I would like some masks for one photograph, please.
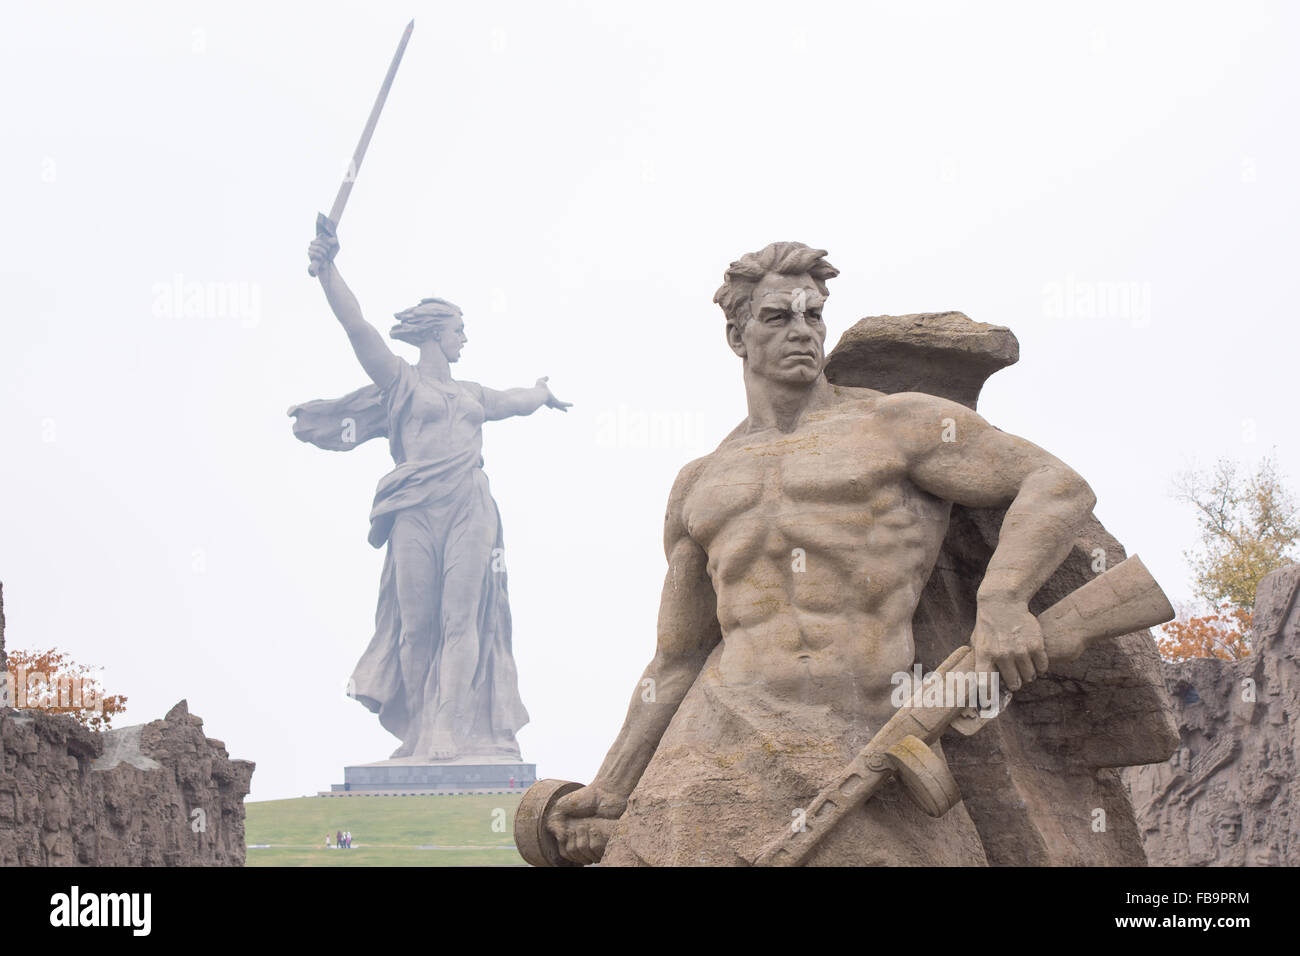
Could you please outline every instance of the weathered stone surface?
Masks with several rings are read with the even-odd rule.
[[[1161,764],[1124,770],[1150,862],[1163,865],[1300,865],[1300,788],[1297,763],[1300,741],[1300,564],[1268,574],[1258,586],[1253,622],[1254,640],[1250,657],[1237,661],[1206,659],[1164,663],[1164,675],[1180,729],[1180,745],[1172,758]]]
[[[3,583],[0,581],[0,672],[7,670],[7,657],[4,639],[5,623],[3,593]]]
[[[864,318],[846,331],[826,361],[826,378],[836,384],[869,388],[888,393],[915,391],[945,397],[974,409],[983,383],[993,373],[1018,361],[1019,351],[1017,337],[1006,327],[974,322],[959,311],[895,316],[883,315]]]
[[[1176,732],[1160,679],[1158,654],[1148,630],[1096,644],[1077,660],[1057,666],[1018,693],[1004,714],[973,737],[947,739],[945,750],[990,862],[996,865],[1141,865],[1145,862],[1130,802],[1115,768],[1164,759],[1176,745]],[[1000,510],[968,509],[954,507],[948,535],[913,622],[918,657],[927,669],[935,667],[974,628],[976,591],[1003,516]],[[1029,604],[1037,614],[1094,577],[1094,554],[1104,552],[1105,567],[1113,567],[1128,555],[1095,517],[1089,517],[1064,563]],[[1092,826],[1104,819],[1104,831]]]
[[[617,865],[1142,864],[1146,859],[1117,766],[1165,759],[1177,741],[1149,632],[1124,633],[1173,616],[1166,599],[1138,562],[1134,591],[1117,585],[1122,550],[1089,513],[1095,499],[1083,477],[1037,447],[970,414],[986,375],[1016,360],[1018,349],[1009,329],[976,325],[958,313],[870,318],[856,324],[828,362],[823,358],[825,283],[837,273],[820,251],[797,243],[775,243],[732,263],[715,298],[727,318],[728,343],[741,360],[749,416],[712,453],[683,467],[671,493],[664,527],[669,566],[660,609],[658,649],[630,703],[626,722],[592,783],[547,802],[530,818],[547,828],[519,846],[554,846],[529,862]],[[973,738],[939,737],[954,719],[974,731],[964,701],[906,702],[889,692],[916,662],[929,671],[944,660],[971,679],[995,669],[1016,700]],[[1044,641],[1050,616],[1034,616],[1087,585],[1088,599],[1074,608],[1083,656]],[[1135,614],[1125,594],[1158,596]]]
[[[1131,805],[1115,768],[1165,759],[1176,744],[1177,732],[1162,686],[1159,657],[1149,631],[1098,643],[1076,661],[1056,667],[1017,694],[1008,711],[974,737],[946,737],[945,753],[990,863],[997,865],[1141,865],[1144,860]],[[886,392],[921,390],[974,407],[987,375],[1018,360],[1018,343],[1009,328],[974,322],[959,312],[863,318],[845,333],[827,361],[827,379]],[[954,506],[945,541],[912,621],[918,659],[927,670],[935,667],[974,630],[977,589],[997,542],[1005,510]],[[1095,567],[1113,567],[1127,556],[1123,546],[1091,515],[1079,531],[1071,552],[1029,604],[1037,614],[1096,576]],[[1094,828],[1095,810],[1104,811],[1105,830]]]
[[[0,865],[176,866],[189,865],[242,866],[245,856],[243,799],[248,792],[254,764],[229,758],[222,742],[204,736],[201,719],[190,714],[183,700],[160,721],[99,733],[91,732],[68,716],[5,708],[0,715]]]
[[[990,865],[1144,865],[1145,859],[1131,805],[1116,768],[1165,759],[1177,743],[1177,730],[1164,694],[1159,657],[1150,632],[1145,631],[1097,644],[1076,661],[1055,668],[1018,693],[1008,711],[973,737],[946,736],[943,749]],[[852,384],[889,393],[920,390],[974,407],[985,377],[1018,359],[1019,346],[1009,329],[974,322],[958,311],[938,315],[870,316],[850,328],[827,359],[827,379],[836,385]],[[975,595],[997,542],[1005,510],[957,507],[912,623],[919,662],[932,671],[975,631]],[[1065,561],[1029,604],[1037,614],[1097,576],[1093,566],[1112,567],[1126,558],[1125,548],[1090,515]],[[663,857],[663,862],[690,862],[698,842],[672,838],[702,820],[702,798],[684,783],[663,793],[665,809],[655,822],[658,843],[680,849]],[[803,746],[800,758],[811,781],[834,773],[866,740],[842,731],[828,754]],[[824,849],[818,861],[852,865],[868,861],[858,853],[907,861],[907,849],[846,843]],[[688,746],[659,762],[672,762],[672,773],[659,773],[642,783],[711,779],[719,767],[689,766],[700,761]],[[679,737],[685,738],[704,686],[699,683],[681,705]],[[961,852],[961,841],[938,821],[926,825],[940,844]],[[764,766],[734,776],[760,786],[771,779]],[[761,736],[757,756],[789,748]],[[642,786],[633,797],[642,804],[656,799],[650,787]],[[718,826],[732,815],[716,807],[706,814]],[[775,818],[762,821],[761,830],[771,832],[781,825]],[[910,813],[904,802],[886,809],[895,814]],[[754,808],[773,803],[753,799]],[[1104,831],[1092,825],[1104,818]]]

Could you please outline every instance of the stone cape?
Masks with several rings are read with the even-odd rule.
[[[809,862],[816,864],[1144,865],[1146,860],[1126,790],[1115,768],[1166,760],[1178,743],[1152,635],[1145,630],[1100,643],[1018,692],[1007,710],[973,737],[945,736],[944,752],[964,801],[939,820],[926,817],[893,783],[861,810],[854,826],[840,825]],[[669,864],[742,864],[781,830],[867,741],[830,715],[803,725],[783,715],[794,726],[778,732],[759,706],[731,707],[710,673],[721,650],[715,649],[666,731],[605,851],[602,865]],[[959,312],[864,318],[847,331],[826,361],[829,382],[887,392],[921,391],[974,407],[985,378],[1018,359],[1018,342],[1007,328],[973,322]],[[917,660],[929,671],[969,638],[974,628],[977,590],[994,549],[1005,510],[953,506],[947,535],[912,620]],[[1096,554],[1111,568],[1127,556],[1119,543],[1091,516],[1064,562],[1029,603],[1037,614],[1094,577]],[[982,847],[968,844],[972,825]]]

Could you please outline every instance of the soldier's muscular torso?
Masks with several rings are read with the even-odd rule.
[[[700,849],[704,826],[676,822],[684,799],[719,807],[746,788],[774,828],[789,824],[787,800],[803,799],[814,778],[835,773],[851,758],[849,741],[880,728],[892,714],[893,674],[910,670],[915,653],[910,623],[946,532],[951,505],[1007,508],[998,543],[984,573],[970,642],[978,671],[996,670],[1013,692],[1048,667],[1043,637],[1027,602],[1062,560],[1095,498],[1081,477],[1038,447],[992,427],[969,408],[950,400],[916,392],[893,394],[830,385],[824,375],[826,281],[838,274],[817,248],[780,241],[732,262],[714,299],[725,313],[727,344],[742,361],[747,419],[714,453],[683,468],[670,494],[663,533],[668,566],[660,605],[655,656],[646,667],[622,728],[593,782],[557,800],[548,828],[570,862],[596,863],[616,827],[632,827],[628,800],[644,774],[651,773],[648,793],[664,800],[639,838],[626,831],[625,842],[654,858],[667,835]],[[872,859],[931,863],[984,860],[968,816],[959,840],[971,852],[914,851],[915,836],[936,831],[907,825],[896,834],[897,845]],[[756,840],[742,812],[733,831],[714,833],[723,860]],[[706,789],[683,798],[678,772]],[[899,826],[881,821],[869,845]]]
[[[918,488],[907,476],[897,416],[876,414],[886,396],[865,389],[835,388],[832,403],[806,416],[793,432],[766,431],[733,434],[716,452],[692,464],[680,517],[690,537],[706,552],[724,644],[719,670],[730,686],[760,685],[780,699],[836,705],[878,727],[890,716],[891,675],[910,668],[915,657],[910,622],[948,526],[950,504]]]

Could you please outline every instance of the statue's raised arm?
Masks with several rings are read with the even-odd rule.
[[[391,350],[380,334],[364,317],[357,299],[343,279],[334,261],[339,248],[337,236],[326,233],[318,235],[309,245],[308,254],[313,272],[319,280],[334,314],[346,332],[355,354],[369,378],[382,389],[393,381],[400,360]]]

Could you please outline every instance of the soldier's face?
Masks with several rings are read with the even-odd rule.
[[[728,327],[728,337],[733,350],[746,359],[749,370],[757,375],[788,384],[811,384],[821,372],[824,362],[825,326],[822,319],[824,300],[810,275],[788,276],[769,274],[755,286],[751,299],[751,317],[742,330]]]

